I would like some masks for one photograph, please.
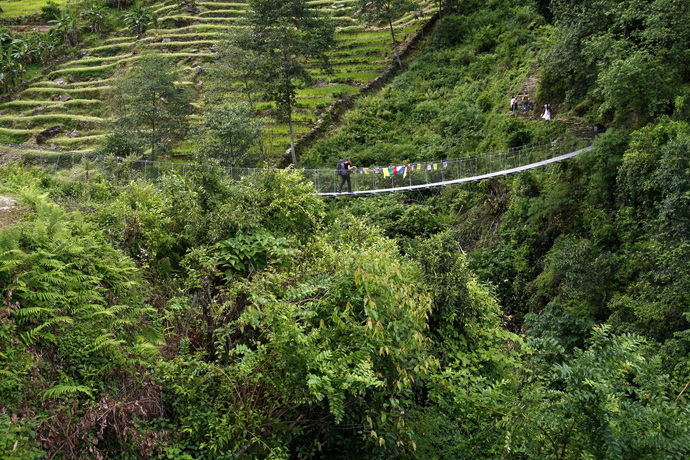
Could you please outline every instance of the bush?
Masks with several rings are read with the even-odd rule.
[[[60,16],[60,10],[58,4],[51,0],[48,0],[46,5],[41,8],[41,18],[45,21],[57,20]]]
[[[124,158],[133,155],[142,155],[146,147],[145,140],[136,131],[122,127],[118,127],[110,134],[106,137],[103,144],[99,149],[100,154]]]
[[[446,48],[455,46],[460,44],[464,41],[468,27],[467,21],[463,16],[445,16],[436,26],[435,32],[432,41],[433,45],[437,48]]]

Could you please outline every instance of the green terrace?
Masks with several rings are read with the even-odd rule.
[[[42,97],[49,99],[54,95],[62,96],[67,95],[76,99],[82,99],[91,98],[99,100],[105,92],[114,89],[110,86],[100,86],[102,87],[90,88],[74,88],[74,89],[63,87],[53,88],[55,87],[45,88],[40,87],[30,88],[23,91],[18,95],[24,100],[29,100],[38,99]]]
[[[97,147],[113,123],[108,116],[109,106],[102,102],[113,89],[113,76],[117,68],[125,68],[138,60],[143,52],[162,52],[175,62],[181,73],[180,85],[193,86],[203,93],[203,88],[191,80],[194,66],[213,62],[213,49],[229,29],[239,27],[248,7],[246,2],[201,1],[196,4],[200,11],[197,15],[189,12],[187,6],[179,7],[176,1],[157,2],[149,8],[158,15],[159,29],[148,29],[140,40],[131,35],[115,36],[99,40],[84,48],[84,56],[61,64],[41,81],[18,93],[14,100],[0,105],[0,139],[27,137],[52,124],[63,124],[63,133],[50,140],[61,148],[76,148],[87,150]],[[353,94],[380,74],[393,60],[388,28],[365,27],[353,20],[355,1],[318,1],[308,3],[330,15],[336,25],[336,47],[331,53],[332,73],[326,74],[309,62],[310,72],[320,87],[298,89],[293,128],[295,133],[301,134],[310,131],[320,111],[343,96]],[[262,101],[257,105],[267,119],[265,133],[272,152],[281,154],[289,144],[287,124],[272,118],[274,104]],[[410,15],[393,23],[398,41],[411,36],[423,20]],[[91,127],[90,134],[69,138],[69,130],[77,125]],[[202,123],[203,99],[199,99],[192,123]],[[99,132],[92,131],[98,125]]]
[[[48,4],[48,0],[23,0],[19,1],[2,1],[2,8],[3,12],[0,15],[0,19],[3,19],[19,17],[40,13],[42,8]],[[58,6],[68,2],[70,0],[53,0]]]

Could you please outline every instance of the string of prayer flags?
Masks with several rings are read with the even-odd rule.
[[[417,170],[436,171],[436,170],[448,168],[450,164],[449,160],[442,160],[444,161],[433,163],[420,163],[405,165],[382,167],[360,168],[355,173],[364,174],[377,174],[382,172],[384,177],[388,178],[396,175],[403,174],[403,178],[406,178],[408,172],[412,172]]]

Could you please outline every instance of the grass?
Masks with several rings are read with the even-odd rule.
[[[47,0],[4,0],[1,4],[3,11],[0,15],[1,19],[20,17],[40,13],[42,7],[47,5]],[[55,0],[55,3],[60,5],[68,2],[71,0]]]
[[[71,75],[75,78],[87,78],[85,77],[96,78],[100,77],[102,78],[109,77],[120,62],[127,61],[127,59],[110,64],[87,67],[78,67],[59,69],[54,71],[49,74],[49,77],[54,77]]]
[[[95,135],[83,136],[79,136],[72,138],[67,137],[65,138],[56,138],[54,142],[60,145],[71,150],[81,147],[93,147],[94,142],[99,142],[103,140],[108,134],[97,134]]]
[[[24,129],[0,128],[0,142],[7,143],[23,143],[27,141],[30,135],[30,134],[34,132],[33,130]]]
[[[88,150],[98,145],[111,123],[108,117],[109,105],[101,103],[111,89],[112,75],[116,68],[129,66],[137,60],[142,50],[161,51],[175,61],[182,77],[181,85],[197,87],[188,79],[193,65],[214,60],[206,49],[222,40],[227,29],[243,27],[236,22],[247,12],[248,2],[226,1],[201,1],[196,4],[202,10],[200,14],[190,15],[185,7],[180,9],[173,0],[153,2],[149,7],[158,13],[160,25],[164,19],[186,20],[192,24],[178,28],[148,30],[140,40],[130,35],[106,38],[91,45],[86,56],[63,64],[45,79],[19,94],[14,101],[0,106],[6,110],[8,116],[0,117],[0,125],[19,129],[15,131],[0,130],[0,135],[16,140],[38,132],[35,125],[51,123],[69,126],[77,123],[98,125],[97,134],[73,138],[66,137],[67,133],[58,136],[52,141],[67,148]],[[311,0],[309,4],[329,14],[338,27],[335,35],[337,46],[330,54],[334,73],[325,76],[313,66],[311,72],[316,79],[322,79],[331,84],[319,88],[311,87],[298,90],[297,104],[294,113],[294,131],[298,136],[309,131],[317,117],[313,109],[323,109],[339,98],[356,93],[361,86],[376,78],[392,59],[388,28],[367,28],[353,21],[352,16],[355,0],[332,1],[324,0]],[[273,103],[263,102],[257,105],[267,118],[266,143],[273,154],[282,153],[289,143],[287,123],[272,119]],[[395,22],[396,37],[401,40],[412,33],[420,23],[410,16]],[[50,80],[70,74],[76,81],[63,86],[58,85]],[[205,103],[199,99],[193,122],[201,123]],[[54,95],[70,95],[73,99],[64,103],[51,100]],[[29,116],[37,107],[45,107],[40,114]],[[32,2],[45,4],[45,0]],[[18,112],[28,116],[18,117]],[[35,129],[23,129],[33,125]]]
[[[29,123],[33,126],[43,126],[55,124],[86,123],[87,124],[101,124],[107,120],[104,118],[87,116],[83,116],[71,114],[38,114],[40,115],[22,117],[19,120],[25,123]],[[8,123],[13,123],[17,121],[17,117],[13,116],[0,116],[0,125],[4,126]]]
[[[93,48],[87,49],[89,56],[101,56],[105,57],[109,56],[113,56],[121,51],[125,51],[129,50],[130,46],[119,44],[112,45],[105,45]]]
[[[356,87],[347,85],[340,85],[336,86],[323,86],[320,88],[311,88],[301,89],[297,91],[298,99],[304,98],[325,96],[332,93],[337,92],[351,94],[355,93],[359,90]]]
[[[20,95],[23,97],[29,97],[22,100],[31,100],[32,97],[43,96],[49,99],[53,95],[55,94],[59,96],[68,95],[71,97],[80,99],[89,98],[100,100],[104,93],[113,89],[113,86],[104,86],[96,88],[78,88],[70,89],[65,87],[37,88],[30,88],[24,91]]]
[[[17,113],[23,111],[27,111],[36,110],[42,107],[44,111],[49,112],[58,109],[67,109],[71,110],[82,109],[89,110],[91,113],[100,108],[102,101],[97,99],[72,99],[66,102],[39,100],[21,100],[11,101],[0,105],[0,108],[4,110],[6,109]]]

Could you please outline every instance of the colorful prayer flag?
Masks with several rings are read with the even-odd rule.
[[[390,168],[385,168],[384,167],[383,172],[384,177],[390,177]]]

